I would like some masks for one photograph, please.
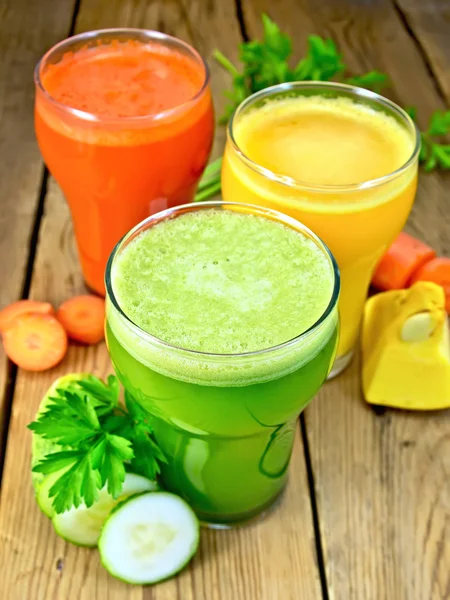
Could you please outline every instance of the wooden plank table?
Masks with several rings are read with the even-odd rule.
[[[302,417],[287,492],[280,506],[263,521],[250,527],[232,531],[202,531],[201,551],[181,576],[152,588],[132,587],[111,578],[100,566],[97,552],[68,545],[55,535],[49,521],[39,512],[34,500],[29,474],[30,436],[25,427],[32,420],[41,397],[55,377],[71,371],[89,370],[102,377],[112,369],[104,345],[88,348],[72,346],[62,365],[45,374],[29,374],[10,366],[0,346],[0,428],[2,479],[0,502],[0,599],[5,600],[304,600],[449,600],[450,592],[450,412],[417,415],[388,409],[379,415],[361,401],[358,357],[342,376],[326,384]],[[159,29],[188,40],[208,58],[216,46],[235,61],[240,41],[261,34],[260,14],[266,10],[293,38],[297,56],[302,55],[308,34],[317,33],[335,38],[352,70],[360,72],[375,68],[389,73],[392,80],[391,97],[402,105],[417,105],[422,126],[434,109],[450,105],[450,5],[443,0],[321,0],[116,0],[4,0],[0,5],[0,281],[0,306],[25,296],[52,301],[55,305],[84,289],[75,249],[69,213],[59,189],[44,170],[34,139],[32,116],[34,64],[47,48],[71,33],[109,26],[132,26]],[[407,229],[450,257],[450,175],[421,175],[417,198]],[[210,61],[213,91],[218,115],[224,107],[222,92],[228,84],[227,76]],[[214,154],[221,153],[225,133],[218,129]]]

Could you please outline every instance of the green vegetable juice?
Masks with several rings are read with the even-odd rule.
[[[169,462],[163,469],[163,485],[186,499],[204,522],[230,524],[248,519],[270,505],[281,492],[286,481],[297,416],[309,402],[327,376],[335,351],[337,336],[337,297],[339,284],[333,260],[318,238],[297,222],[276,212],[238,204],[207,203],[200,205],[188,205],[150,218],[131,232],[113,253],[107,269],[107,342],[115,370],[126,388],[149,413],[157,440]]]

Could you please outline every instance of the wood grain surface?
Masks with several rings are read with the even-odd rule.
[[[362,401],[358,357],[349,370],[323,387],[317,398],[305,412],[316,492],[329,595],[333,599],[377,600],[450,599],[450,412],[421,415],[398,411],[387,411],[379,417]],[[244,17],[250,37],[260,32],[260,12],[265,9],[294,37],[297,50],[300,55],[307,35],[313,32],[333,37],[339,44],[345,60],[356,73],[376,68],[391,75],[392,87],[386,92],[402,106],[416,104],[423,124],[433,110],[445,106],[417,43],[405,28],[394,6],[390,3],[373,1],[362,4],[344,0],[321,3],[320,9],[315,1],[281,0],[274,15],[270,1],[244,2]],[[449,175],[422,175],[416,201],[406,229],[429,243],[440,253],[450,255],[450,224]],[[430,10],[430,3],[421,3],[424,13]]]
[[[0,308],[20,298],[27,287],[26,275],[43,173],[43,166],[34,137],[33,124],[33,103],[34,95],[33,72],[37,60],[51,46],[69,33],[73,10],[74,0],[43,0],[38,3],[30,3],[25,0],[3,0],[0,4],[0,246],[1,265]],[[9,385],[13,372],[0,344],[0,442],[4,437],[10,397]],[[2,444],[0,444],[0,462],[2,459]]]
[[[450,3],[446,0],[428,0],[424,2],[420,0],[396,0],[394,5],[399,15],[412,40],[416,45],[430,71],[435,78],[437,88],[442,92],[448,102],[450,98],[450,46],[449,42],[450,30]]]
[[[308,486],[300,440],[296,443],[289,484],[280,506],[259,523],[234,531],[202,531],[200,552],[188,569],[175,579],[151,588],[133,588],[109,576],[101,566],[97,552],[68,544],[56,536],[49,520],[39,511],[32,492],[29,469],[31,436],[24,428],[34,417],[40,400],[55,377],[71,371],[89,371],[103,377],[111,368],[104,343],[92,348],[71,347],[69,354],[60,366],[46,374],[19,373],[12,416],[0,511],[0,589],[7,599],[60,600],[95,600],[127,598],[135,600],[220,600],[236,598],[244,600],[284,598],[288,600],[297,600],[299,591],[302,598],[320,598],[319,574],[314,561],[314,534],[312,530]],[[32,286],[32,297],[37,297],[45,291],[46,297],[56,304],[66,297],[84,290],[76,257],[68,210],[56,185],[52,185],[47,200],[47,211],[43,222]]]
[[[388,410],[378,414],[361,400],[358,357],[344,374],[324,387],[307,411],[303,433],[297,440],[288,488],[281,505],[260,523],[234,531],[202,531],[201,550],[191,565],[177,578],[152,588],[132,587],[111,578],[100,566],[97,552],[69,545],[56,536],[49,521],[39,512],[33,496],[29,472],[30,436],[26,429],[51,381],[63,373],[88,370],[103,377],[111,368],[104,343],[92,349],[73,345],[61,366],[45,374],[17,372],[0,501],[0,600],[422,600],[450,600],[450,413],[417,414]],[[417,106],[422,126],[434,109],[445,107],[450,100],[449,9],[445,0],[322,0],[240,0],[82,0],[76,11],[75,31],[116,26],[145,27],[165,31],[193,43],[209,62],[216,110],[220,115],[224,105],[223,91],[230,81],[210,57],[215,47],[235,61],[242,35],[261,36],[260,12],[266,11],[293,37],[296,56],[302,56],[309,33],[332,36],[339,45],[349,66],[356,74],[375,68],[389,73],[393,85],[386,93],[400,104]],[[35,3],[6,0],[0,5],[0,248],[7,259],[0,262],[0,307],[27,292],[27,266],[32,273],[30,296],[58,303],[84,289],[76,253],[69,213],[58,186],[50,179],[42,220],[36,219],[39,237],[34,264],[27,264],[33,227],[40,193],[42,166],[34,139],[32,116],[32,73],[35,62],[48,47],[68,34],[75,5],[72,0],[41,0]],[[450,175],[421,175],[417,200],[406,228],[450,257]],[[0,424],[8,366],[0,347]],[[218,156],[224,143],[224,130],[218,130],[214,152]]]
[[[92,348],[72,347],[63,363],[51,372],[43,374],[18,373],[3,482],[0,512],[0,587],[8,600],[45,600],[49,598],[95,600],[122,598],[156,600],[227,600],[233,598],[244,600],[283,598],[287,600],[297,600],[299,592],[302,598],[319,598],[321,594],[319,573],[316,562],[314,533],[308,483],[301,441],[297,439],[289,485],[280,506],[260,523],[235,531],[203,531],[200,552],[190,567],[177,578],[152,588],[133,588],[112,578],[102,568],[96,551],[78,548],[59,539],[47,518],[40,513],[32,493],[29,468],[31,435],[24,428],[33,418],[40,400],[52,381],[58,376],[68,372],[87,371],[103,376],[111,369],[105,344]],[[56,184],[51,182],[42,224],[31,286],[30,297],[44,297],[56,305],[66,298],[83,291],[84,287],[78,264],[68,209]],[[190,41],[202,25],[196,18],[197,5],[189,4],[190,21],[181,4],[171,3],[168,11],[158,2],[128,5],[124,2],[110,3],[103,14],[94,2],[86,1],[80,5],[76,31],[121,25],[157,28]],[[229,25],[238,33],[239,27],[233,13],[217,9],[210,3],[208,20],[211,31],[219,31],[226,17],[230,19]],[[212,38],[208,46],[203,41],[205,54],[215,46]],[[235,52],[238,41],[230,39],[230,53]],[[221,88],[216,88],[219,109]]]
[[[225,98],[223,92],[229,84],[229,77],[216,64],[212,57],[213,49],[220,48],[232,61],[238,58],[238,46],[242,41],[239,25],[237,20],[234,2],[230,1],[178,0],[158,1],[150,0],[82,0],[76,23],[76,32],[109,27],[139,27],[158,30],[180,38],[193,45],[207,61],[210,71],[215,111],[217,115],[221,115],[225,105]],[[215,143],[212,153],[212,160],[221,155],[225,140],[225,127],[219,127],[216,132]]]

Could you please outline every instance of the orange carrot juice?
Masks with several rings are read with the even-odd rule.
[[[417,184],[417,161],[418,143],[416,129],[406,113],[389,101],[367,91],[336,84],[299,83],[274,87],[254,95],[240,106],[231,122],[222,175],[223,199],[268,206],[289,214],[309,227],[325,241],[337,260],[341,273],[341,292],[340,301],[341,335],[334,375],[345,367],[351,358],[371,277],[378,260],[402,228],[411,209]]]
[[[44,159],[63,191],[71,210],[83,274],[88,287],[104,295],[104,273],[107,259],[114,246],[127,231],[150,214],[192,200],[198,180],[208,160],[213,137],[213,112],[206,65],[197,53],[185,43],[160,33],[140,30],[109,30],[75,36],[61,43],[47,53],[36,68],[36,92],[35,123],[37,139]]]

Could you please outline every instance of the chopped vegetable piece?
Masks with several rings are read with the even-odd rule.
[[[72,298],[64,302],[59,308],[56,316],[67,332],[69,338],[85,344],[98,344],[104,337],[105,301],[100,297],[92,295],[81,295]]]
[[[435,251],[429,246],[409,235],[403,232],[401,232],[381,260],[378,265],[372,279],[372,283],[375,288],[382,290],[392,290],[405,288],[408,284],[411,277],[416,270],[436,256]]]
[[[444,308],[444,293],[442,287],[430,282],[416,282],[410,289],[385,292],[372,296],[366,303],[363,320],[362,337],[362,380],[365,399],[368,403],[412,410],[436,410],[450,407],[450,346],[446,312]]]
[[[65,540],[80,546],[96,547],[103,525],[113,508],[118,504],[133,495],[144,492],[158,490],[157,483],[141,476],[131,473],[126,473],[122,490],[119,497],[115,500],[104,487],[100,492],[97,501],[89,508],[84,504],[65,512],[52,515],[52,520],[56,533]],[[46,502],[42,500],[41,508],[51,506],[51,498]],[[46,478],[41,486],[45,487]]]
[[[11,322],[14,318],[22,314],[33,313],[40,313],[53,315],[55,311],[50,303],[31,300],[26,299],[17,301],[7,306],[2,310],[0,312],[0,332],[2,332]]]
[[[147,422],[147,414],[130,395],[125,392],[126,409],[119,405],[120,386],[116,377],[110,374],[105,382],[89,374],[71,374],[55,381],[40,404],[36,420],[27,426],[33,433],[32,456],[32,473],[33,483],[41,508],[47,513],[60,514],[83,505],[90,507],[94,505],[105,486],[110,495],[117,499],[123,492],[127,468],[153,482],[160,472],[160,463],[168,462],[153,436],[151,424]],[[58,473],[48,490],[51,506],[44,497],[46,493],[43,481],[48,482],[46,478]]]
[[[444,290],[446,298],[446,310],[450,315],[450,258],[444,257],[435,258],[421,266],[414,274],[411,280],[413,284],[418,281],[428,281],[433,282],[441,286]]]
[[[24,369],[32,371],[41,371],[52,368],[62,360],[67,350],[67,336],[65,330],[55,317],[46,314],[34,313],[20,315],[13,319],[3,333],[3,341],[6,354],[15,364]]]
[[[199,523],[195,514],[182,498],[167,492],[151,492],[132,497],[116,507],[104,524],[99,541],[99,548],[102,564],[112,575],[126,582],[134,584],[152,584],[171,577],[177,573],[191,560],[197,549],[199,541]]]
[[[57,480],[63,474],[63,470],[59,472],[55,472],[45,476],[39,486],[37,491],[36,498],[38,505],[41,510],[47,517],[51,518],[54,516],[53,499],[49,496],[49,491],[54,484]],[[66,468],[64,471],[68,469]]]
[[[36,417],[39,418],[47,411],[54,397],[57,393],[58,388],[66,388],[78,380],[81,380],[87,376],[84,374],[75,373],[63,376],[55,380],[46,393],[40,403]],[[31,464],[32,468],[42,460],[47,455],[62,449],[57,443],[34,432],[32,433]],[[43,481],[47,476],[37,472],[32,471],[32,482],[36,495],[38,495]]]

